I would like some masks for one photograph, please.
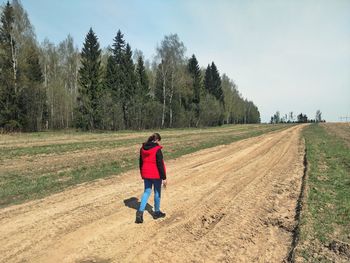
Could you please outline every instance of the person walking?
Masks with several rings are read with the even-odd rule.
[[[159,133],[153,133],[148,139],[142,146],[140,150],[139,164],[140,172],[141,176],[144,181],[144,193],[143,193],[138,211],[136,213],[136,219],[135,223],[143,223],[143,215],[147,202],[152,190],[152,185],[154,188],[154,209],[153,218],[155,219],[162,218],[166,216],[166,214],[160,211],[161,190],[161,186],[166,187],[167,183],[166,176],[166,169],[165,164],[163,159],[163,155],[161,150],[162,146],[160,145],[161,137]]]

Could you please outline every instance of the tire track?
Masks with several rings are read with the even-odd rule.
[[[167,213],[167,217],[159,221],[152,220],[149,214],[145,213],[145,222],[142,226],[134,224],[135,210],[125,206],[123,200],[141,195],[142,187],[137,170],[130,171],[121,176],[78,186],[55,195],[21,205],[6,208],[0,211],[0,246],[1,262],[86,262],[90,261],[137,262],[280,262],[286,258],[293,234],[289,231],[294,225],[295,208],[303,172],[302,159],[303,144],[299,137],[302,126],[295,126],[286,130],[274,132],[226,145],[203,150],[168,162],[169,186],[163,193],[162,206]]]

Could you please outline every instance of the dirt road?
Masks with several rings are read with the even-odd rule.
[[[134,217],[143,186],[136,169],[116,177],[78,186],[47,198],[0,210],[0,262],[282,262],[286,257],[291,245],[296,203],[299,194],[303,169],[303,160],[304,146],[300,136],[301,126],[295,126],[285,130],[271,133],[226,145],[204,150],[167,162],[169,184],[167,189],[162,192],[162,208],[168,214],[165,219],[154,221],[149,213],[144,214],[145,223],[140,225],[134,224]],[[148,202],[153,206],[153,196]]]

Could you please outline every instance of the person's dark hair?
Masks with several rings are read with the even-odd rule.
[[[157,140],[161,141],[161,137],[159,133],[154,133],[148,138],[147,142],[151,142]]]

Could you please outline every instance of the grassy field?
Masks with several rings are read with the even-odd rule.
[[[306,156],[308,163],[308,168],[306,184],[307,193],[301,219],[300,239],[297,251],[297,255],[301,261],[312,262],[350,262],[350,154],[350,124],[324,124],[322,125],[311,125],[305,128],[303,132],[305,138],[307,151]]]
[[[29,200],[42,197],[80,183],[119,174],[124,171],[138,167],[138,158],[140,144],[147,139],[151,132],[124,132],[86,133],[70,131],[66,132],[47,132],[9,135],[0,135],[0,207],[23,202]],[[291,125],[232,125],[213,128],[201,129],[169,129],[161,131],[165,160],[167,160],[202,149],[232,142],[272,131],[286,128]]]

